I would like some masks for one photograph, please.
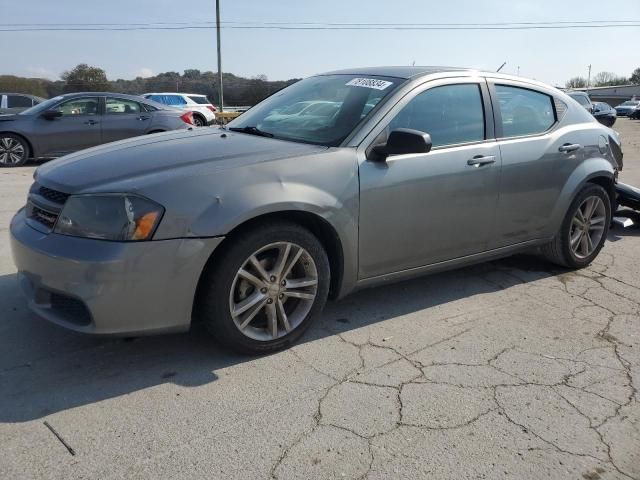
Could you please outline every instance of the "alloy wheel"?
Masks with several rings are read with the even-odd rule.
[[[247,258],[234,277],[229,297],[229,307],[231,316],[238,330],[244,335],[254,340],[269,341],[283,337],[297,328],[305,319],[310,312],[316,298],[318,285],[318,271],[312,256],[303,248],[291,242],[276,242],[263,247]]]
[[[572,220],[569,232],[569,242],[571,250],[578,259],[584,259],[590,256],[596,249],[602,239],[605,230],[606,214],[606,209],[603,200],[598,196],[593,195],[586,198],[579,206]]]
[[[23,161],[26,153],[24,145],[13,137],[0,137],[0,164],[8,165],[17,164]]]

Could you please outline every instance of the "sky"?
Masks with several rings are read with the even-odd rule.
[[[456,31],[360,30],[298,30],[222,29],[222,71],[250,77],[263,74],[273,80],[289,79],[341,68],[383,65],[443,65],[495,70],[506,61],[503,72],[519,74],[555,85],[563,85],[571,76],[587,76],[587,65],[592,64],[592,72],[609,71],[628,77],[640,64],[640,54],[637,47],[640,27],[595,29]],[[640,0],[422,0],[221,0],[222,20],[227,22],[407,23],[472,23],[631,20],[640,20]],[[167,71],[182,71],[189,68],[217,71],[215,29],[189,30],[13,32],[0,31],[0,73],[55,79],[64,71],[82,62],[103,68],[110,79],[148,76]],[[105,1],[69,0],[0,0],[0,29],[21,24],[170,23],[215,22],[215,0],[113,0]]]

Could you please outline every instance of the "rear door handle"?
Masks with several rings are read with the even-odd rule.
[[[568,143],[564,144],[558,148],[558,151],[562,153],[568,153],[573,152],[582,148],[580,144],[573,144]]]
[[[478,168],[482,166],[495,163],[495,156],[489,156],[477,155],[467,161],[467,165],[472,166]]]

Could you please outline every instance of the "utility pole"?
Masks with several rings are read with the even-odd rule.
[[[217,53],[218,73],[218,77],[219,86],[218,84],[220,103],[219,107],[221,114],[224,110],[223,109],[224,100],[223,102],[223,85],[222,72],[221,49],[221,44],[220,11],[220,0],[216,0],[216,17],[217,39]]]
[[[517,69],[517,74],[519,77],[520,73],[520,66],[518,66]]]
[[[591,72],[592,64],[588,65],[588,74],[587,89],[587,94],[589,95],[590,84]]]

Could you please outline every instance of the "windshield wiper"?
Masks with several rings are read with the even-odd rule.
[[[232,131],[240,132],[260,136],[272,138],[275,136],[270,133],[261,130],[255,126],[246,126],[244,127],[232,127],[228,130]]]

